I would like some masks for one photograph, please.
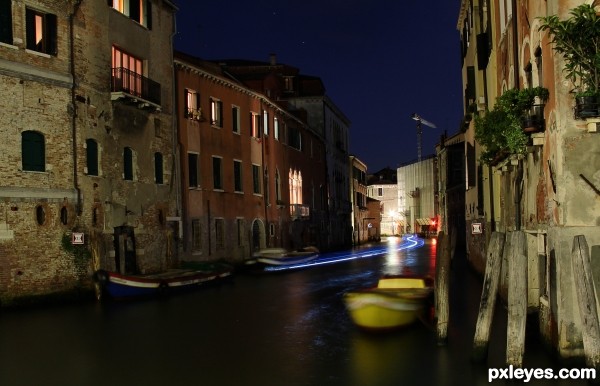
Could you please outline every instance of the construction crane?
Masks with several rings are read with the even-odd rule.
[[[424,119],[414,112],[411,116],[411,118],[417,122],[416,126],[417,128],[417,150],[418,161],[419,163],[422,159],[422,124],[423,124],[432,128],[436,128],[438,127],[434,124]]]

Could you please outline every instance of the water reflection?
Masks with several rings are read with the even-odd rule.
[[[435,273],[436,249],[437,244],[434,239],[425,240],[416,238],[415,236],[407,236],[403,237],[391,237],[386,240],[386,252],[382,268],[382,275],[406,275],[429,276],[433,277]],[[408,242],[415,242],[415,248],[402,248]],[[423,247],[417,251],[416,247]]]

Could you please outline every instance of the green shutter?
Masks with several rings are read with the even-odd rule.
[[[0,41],[9,44],[13,45],[12,32],[12,19],[11,0],[0,0]]]

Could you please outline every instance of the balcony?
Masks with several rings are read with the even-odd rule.
[[[153,108],[159,110],[161,106],[161,88],[160,84],[152,80],[130,70],[125,68],[120,67],[112,69],[111,84],[111,100],[116,100],[125,99],[130,102],[137,103],[139,108]]]
[[[291,217],[293,220],[300,219],[307,219],[310,215],[310,210],[309,206],[305,205],[297,204],[291,204],[290,207],[290,213]]]

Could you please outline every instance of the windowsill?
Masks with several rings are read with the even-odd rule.
[[[199,186],[189,186],[188,189],[191,190],[195,190],[200,191],[201,189],[201,187]]]
[[[27,170],[26,170],[19,170],[22,172],[28,173],[43,174],[47,174],[48,172],[48,170],[44,171]]]
[[[17,46],[2,42],[0,42],[0,47],[3,47],[11,49],[17,50],[20,48]]]
[[[241,136],[241,132],[239,131],[233,131],[232,130],[233,134],[240,136]]]
[[[253,195],[258,197],[262,197],[262,194],[260,193],[253,193]]]
[[[224,189],[220,189],[214,188],[213,191],[223,193],[224,191]]]
[[[34,55],[47,58],[51,58],[52,56],[48,54],[41,52],[33,50],[27,49],[25,49],[26,52]]]
[[[245,193],[242,191],[234,191],[235,194],[243,195]]]

